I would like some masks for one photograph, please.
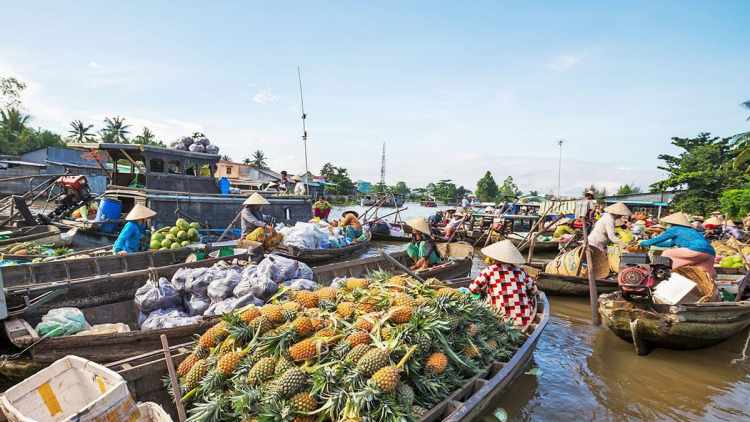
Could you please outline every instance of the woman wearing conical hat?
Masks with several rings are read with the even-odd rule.
[[[737,227],[733,220],[729,219],[726,222],[725,232],[731,235],[737,239],[741,239],[742,235],[740,231]]]
[[[141,239],[145,234],[148,224],[150,218],[156,215],[156,212],[140,204],[136,204],[126,217],[127,222],[121,231],[113,246],[114,253],[120,255],[124,255],[141,251]]]
[[[519,265],[525,263],[524,258],[515,246],[510,240],[503,240],[482,249],[482,253],[488,257],[490,265],[484,269],[470,285],[469,290],[473,293],[480,293],[486,290],[487,301],[500,311],[508,319],[512,321],[518,326],[527,326],[533,312],[532,298],[537,295],[537,288],[534,280]]]
[[[671,259],[673,269],[685,266],[697,266],[713,276],[714,272],[715,250],[711,245],[702,235],[692,228],[688,219],[682,212],[677,212],[661,219],[662,222],[670,225],[664,233],[651,239],[639,242],[639,246],[656,246],[669,247],[673,246],[677,248],[665,250],[661,255]]]
[[[439,262],[439,254],[436,243],[430,234],[430,226],[424,217],[406,221],[406,224],[412,228],[412,241],[407,247],[406,251],[409,257],[413,258],[414,264],[409,268],[413,270],[425,269]]]
[[[633,213],[622,203],[616,203],[603,209],[604,212],[596,223],[593,230],[588,236],[589,244],[605,252],[606,252],[606,247],[609,242],[620,246],[624,248],[628,245],[617,237],[615,227],[616,220],[620,220],[624,216],[629,216]]]
[[[261,211],[263,206],[270,204],[263,196],[256,192],[245,201],[243,203],[244,207],[242,211],[241,219],[242,237],[245,238],[251,233],[258,229],[267,230],[274,236],[276,235],[274,228],[269,224],[265,223],[264,216]]]

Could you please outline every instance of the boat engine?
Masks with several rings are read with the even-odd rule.
[[[647,254],[635,253],[633,254],[622,254],[621,260],[620,270],[618,274],[618,285],[624,299],[629,300],[640,300],[651,301],[651,290],[659,281],[664,280],[670,277],[672,264],[671,259],[660,256],[653,256],[649,264]]]
[[[87,178],[83,175],[75,176],[63,176],[57,179],[54,183],[56,187],[61,191],[55,200],[57,207],[46,215],[41,213],[37,215],[38,220],[43,224],[49,224],[52,222],[68,216],[76,209],[82,206],[87,205],[95,199],[90,190]]]

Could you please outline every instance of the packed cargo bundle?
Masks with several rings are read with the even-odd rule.
[[[205,332],[177,370],[182,394],[191,415],[189,421],[209,422],[222,420],[311,422],[315,421],[372,420],[394,422],[414,421],[495,360],[508,359],[519,342],[519,331],[511,323],[505,322],[494,308],[434,279],[421,282],[379,271],[366,278],[337,279],[330,287],[317,287],[316,291],[300,290],[259,307],[249,306],[225,315],[223,320]]]

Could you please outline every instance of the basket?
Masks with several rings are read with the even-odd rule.
[[[718,302],[720,298],[719,290],[711,277],[708,273],[699,268],[691,266],[686,266],[672,270],[674,272],[687,278],[696,283],[700,289],[703,296],[701,298],[698,302],[700,303],[711,302]]]
[[[620,246],[616,245],[612,245],[607,247],[607,257],[609,265],[610,271],[614,273],[618,273],[620,268],[621,262],[621,250]]]
[[[558,256],[546,266],[545,271],[551,274],[586,277],[588,275],[587,270],[587,264],[585,261],[585,251],[582,245],[573,250]],[[604,278],[608,276],[610,271],[610,265],[606,254],[597,248],[589,247],[594,262],[595,272],[594,277],[598,279]],[[580,265],[580,273],[577,271]]]

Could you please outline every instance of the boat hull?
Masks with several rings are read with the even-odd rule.
[[[634,343],[637,354],[646,355],[655,347],[679,350],[699,349],[713,346],[722,342],[750,326],[750,302],[722,302],[672,306],[664,305],[654,305],[659,312],[645,309],[623,300],[613,298],[614,295],[599,297],[599,310],[606,327],[623,340]]]
[[[303,262],[309,265],[319,265],[323,263],[352,255],[367,250],[370,244],[371,236],[368,232],[366,241],[359,242],[342,248],[318,249],[319,250],[303,249],[281,245],[278,246],[274,253]]]

